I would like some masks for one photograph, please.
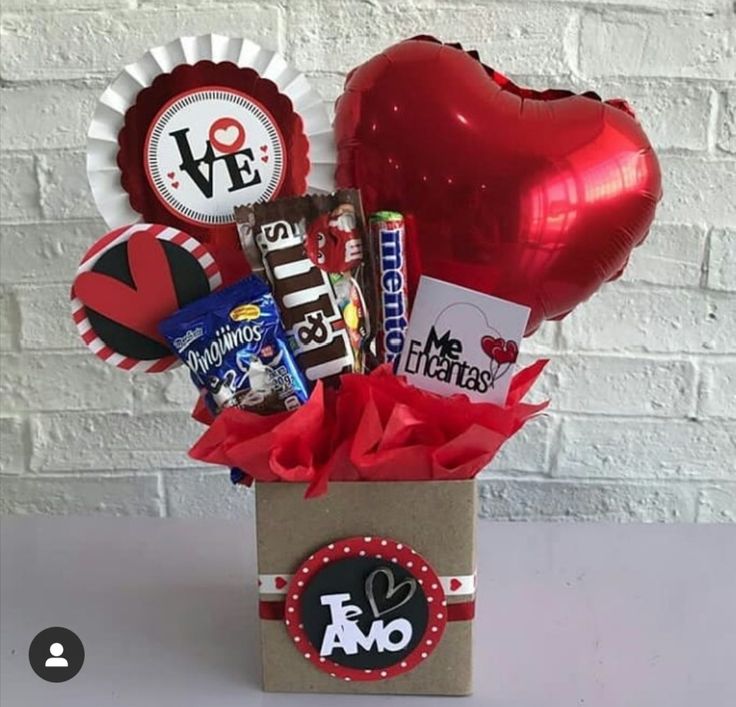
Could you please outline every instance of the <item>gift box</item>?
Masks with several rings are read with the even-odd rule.
[[[546,402],[528,403],[523,400],[547,361],[539,361],[514,375],[505,404],[472,403],[465,395],[445,397],[419,390],[384,366],[366,375],[343,375],[337,388],[318,384],[307,402],[297,409],[265,417],[233,407],[215,417],[189,454],[200,461],[230,466],[236,483],[256,483],[259,606],[263,663],[263,686],[266,691],[463,695],[472,691],[472,627],[475,603],[475,475],[489,463],[506,440],[546,407]]]
[[[305,501],[306,483],[256,483],[256,493],[259,605],[264,690],[279,692],[309,692],[464,695],[472,691],[472,631],[475,597],[475,539],[476,492],[474,479],[444,481],[332,482],[325,495]]]

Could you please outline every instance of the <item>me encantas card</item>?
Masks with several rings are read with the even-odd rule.
[[[422,275],[418,288],[397,372],[406,375],[412,384],[420,388],[443,395],[465,393],[472,401],[503,404],[506,398],[520,344],[530,313],[527,307]]]

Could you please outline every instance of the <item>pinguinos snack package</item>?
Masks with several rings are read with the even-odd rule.
[[[161,323],[160,330],[176,353],[189,368],[194,382],[201,390],[205,390],[208,403],[214,413],[234,406],[260,413],[268,413],[294,409],[308,399],[307,385],[290,349],[276,305],[267,285],[260,277],[253,275],[182,308]]]

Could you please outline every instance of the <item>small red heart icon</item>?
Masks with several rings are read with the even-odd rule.
[[[177,181],[171,183],[172,188],[177,189],[179,188],[180,183]]]
[[[450,582],[450,590],[452,591],[456,591],[462,586],[462,582],[458,579],[456,578],[452,578]]]
[[[175,172],[169,172],[168,171],[167,176],[170,180],[173,180],[175,175]]]
[[[493,358],[493,352],[494,348],[503,344],[504,341],[501,337],[497,338],[487,335],[482,337],[481,342],[481,347],[484,352],[489,358]]]
[[[260,145],[260,150],[265,153],[268,149],[268,145],[262,145],[261,147]]]
[[[267,154],[266,156],[262,156],[261,159],[262,162],[267,163],[269,158],[268,158]]]
[[[518,357],[518,345],[512,340],[506,340],[500,337],[483,336],[481,340],[481,348],[488,357],[499,364],[514,363]]]
[[[230,154],[241,149],[246,140],[246,133],[242,124],[234,118],[225,116],[214,121],[210,126],[208,135],[211,146],[223,154]]]
[[[504,343],[504,345],[494,347],[493,354],[493,358],[500,364],[513,363],[517,360],[518,354],[518,347],[514,341],[509,340]]]
[[[283,577],[279,576],[274,579],[274,584],[277,589],[281,589],[285,587],[287,584],[287,582]]]

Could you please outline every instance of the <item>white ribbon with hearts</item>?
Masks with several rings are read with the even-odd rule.
[[[443,589],[446,596],[450,597],[469,596],[475,594],[477,581],[476,574],[470,575],[455,575],[441,576],[440,581]],[[286,574],[259,574],[258,579],[259,593],[269,595],[281,595],[286,594],[289,585],[291,581],[292,575]]]

